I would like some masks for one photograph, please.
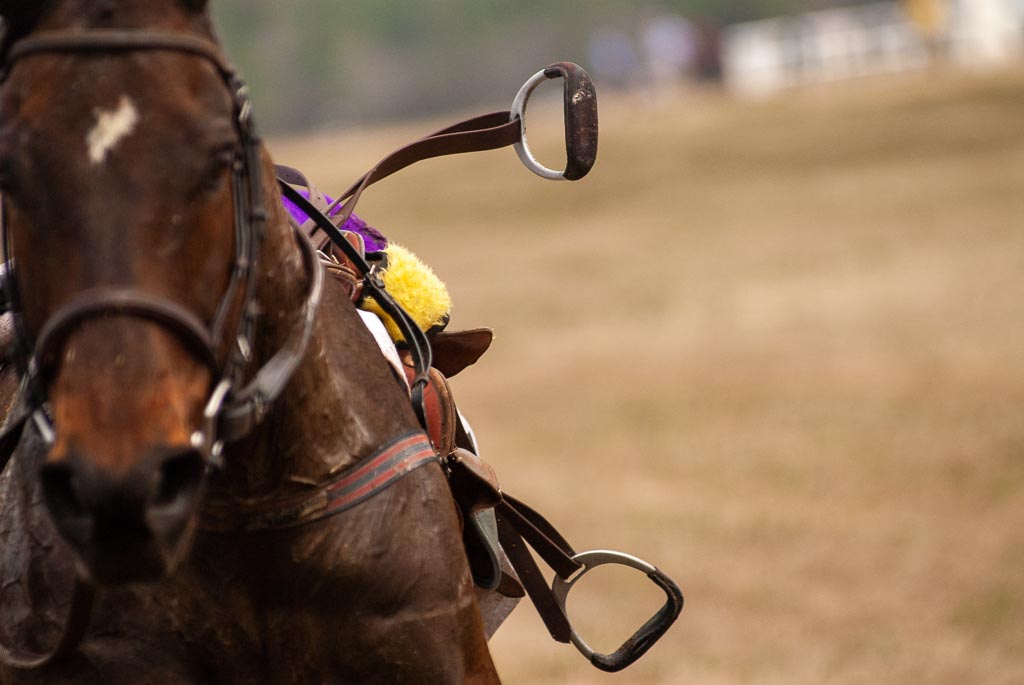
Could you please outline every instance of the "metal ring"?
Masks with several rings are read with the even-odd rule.
[[[567,616],[566,601],[569,593],[574,585],[593,569],[599,566],[611,564],[626,566],[637,570],[649,575],[657,573],[657,569],[649,563],[631,555],[619,552],[607,550],[593,550],[574,555],[573,560],[582,564],[582,568],[566,581],[555,575],[552,585],[552,592],[562,612]],[[575,629],[571,627],[571,642],[589,661],[597,652],[585,642]]]
[[[533,154],[528,145],[526,126],[526,112],[528,103],[532,94],[540,84],[552,78],[547,75],[547,69],[543,69],[532,76],[522,87],[513,102],[511,109],[511,120],[515,121],[518,117],[521,127],[521,136],[520,141],[515,143],[514,147],[520,159],[527,168],[537,175],[548,180],[562,181],[567,180],[564,176],[565,170],[560,171],[551,169],[540,163]]]

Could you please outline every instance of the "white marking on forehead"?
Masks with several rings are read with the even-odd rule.
[[[105,111],[98,108],[94,110],[96,117],[96,123],[87,135],[86,140],[90,160],[95,166],[104,162],[108,154],[126,137],[132,133],[139,120],[139,115],[131,99],[126,96],[122,95],[119,101],[117,108],[111,111]]]

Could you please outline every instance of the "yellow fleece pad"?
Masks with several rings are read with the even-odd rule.
[[[427,265],[409,250],[392,242],[385,250],[388,267],[382,274],[386,289],[411,317],[422,330],[427,331],[434,327],[447,323],[452,307],[452,301],[446,286]],[[367,297],[360,307],[380,316],[392,338],[397,342],[402,342],[403,338],[398,328],[373,299]]]

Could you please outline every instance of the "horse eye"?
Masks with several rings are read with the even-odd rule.
[[[233,166],[235,158],[234,149],[225,149],[217,152],[212,159],[209,167],[201,184],[201,190],[208,193],[212,193],[219,190],[226,176],[225,171]]]

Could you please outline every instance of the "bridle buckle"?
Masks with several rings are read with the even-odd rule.
[[[191,446],[200,452],[209,466],[219,470],[224,468],[223,453],[224,441],[217,438],[217,426],[220,415],[232,387],[231,381],[225,379],[220,381],[213,391],[203,411],[202,428],[192,433],[191,440]]]

